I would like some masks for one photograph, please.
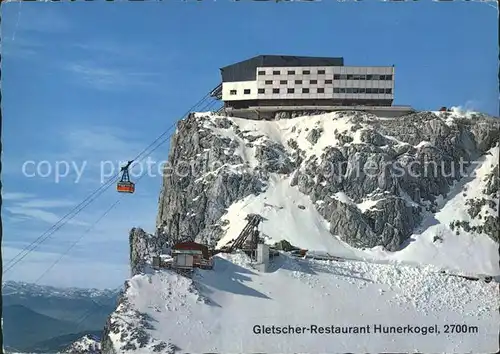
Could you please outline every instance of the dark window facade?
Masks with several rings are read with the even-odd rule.
[[[318,70],[318,74],[320,75],[325,74],[325,70]]]
[[[334,74],[333,77],[334,80],[392,80],[394,76],[390,75],[368,74],[369,75],[355,74]]]
[[[251,90],[249,89],[244,89],[244,94],[250,94],[251,92]]]
[[[390,94],[392,93],[392,89],[388,88],[384,89],[385,88],[339,88],[335,87],[337,88],[333,88],[333,93],[339,93],[360,94]],[[318,88],[318,93],[323,93],[325,89],[321,88]]]
[[[279,70],[275,70],[274,72],[273,70],[273,75],[280,75],[280,71]]]
[[[310,84],[317,84],[317,80],[310,80]]]
[[[325,80],[325,84],[331,84],[334,82],[331,80]]]
[[[287,80],[280,80],[280,84],[287,84]]]
[[[263,70],[259,71],[258,70],[258,75],[265,75],[265,71],[261,71]]]
[[[309,75],[310,73],[310,71],[309,70],[305,70],[301,73],[304,75]]]
[[[271,80],[266,80],[265,83],[267,85],[269,85],[273,83],[273,81]]]
[[[237,94],[237,90],[230,90],[230,95],[236,95]]]
[[[295,84],[302,84],[302,80],[295,80]]]
[[[295,75],[295,71],[294,70],[290,70],[289,72],[288,70],[288,75]]]
[[[295,88],[288,88],[287,91],[287,93],[291,94],[295,92],[294,89]]]
[[[273,94],[277,94],[280,93],[280,89],[278,88],[273,88],[273,92],[272,90]]]
[[[265,89],[261,89],[263,88],[259,89],[258,90],[259,95],[260,94],[264,94],[265,93]]]
[[[317,91],[317,93],[324,93],[324,88],[318,88]]]
[[[309,91],[310,93],[309,88],[303,88],[302,91],[302,93],[309,93]]]

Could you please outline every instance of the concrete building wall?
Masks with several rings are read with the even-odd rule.
[[[313,67],[257,67],[256,72],[257,81],[223,82],[222,97],[223,101],[251,100],[294,99],[323,99],[346,100],[394,100],[394,67],[364,67],[342,66],[315,66]]]
[[[262,264],[267,264],[269,261],[269,246],[265,244],[258,244],[257,247],[257,263]]]
[[[222,88],[222,99],[225,101],[249,100],[253,100],[258,98],[257,81],[242,81],[238,82],[231,82],[223,83]]]

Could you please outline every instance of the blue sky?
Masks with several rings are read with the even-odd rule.
[[[498,116],[498,64],[497,11],[492,4],[472,2],[439,3],[428,1],[398,3],[366,2],[281,3],[212,1],[196,2],[170,2],[7,3],[2,6],[2,28],[3,184],[4,257],[6,262],[44,232],[100,185],[101,162],[118,169],[119,163],[137,155],[220,81],[218,68],[260,53],[344,57],[346,65],[396,65],[395,104],[409,104],[418,109],[435,110],[442,106],[462,106]],[[153,232],[161,178],[147,176],[138,183],[136,195],[128,195],[54,267],[41,279],[39,283],[67,286],[117,287],[128,277],[128,230],[136,225]],[[35,281],[120,196],[111,188],[30,254],[4,276],[8,279]],[[151,161],[167,160],[169,144],[165,144],[151,155]],[[71,167],[68,175],[56,181],[54,171],[58,163],[62,173],[66,163]],[[41,173],[52,172],[46,177],[28,177],[43,160]],[[23,174],[22,167],[26,161],[34,161]],[[74,167],[83,172],[79,179]]]

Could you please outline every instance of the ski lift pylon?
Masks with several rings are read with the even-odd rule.
[[[128,170],[130,166],[133,161],[128,161],[128,163],[120,169],[123,171],[123,172],[121,180],[117,183],[117,191],[121,193],[134,193],[135,191],[135,185],[134,183],[130,181],[129,172]]]

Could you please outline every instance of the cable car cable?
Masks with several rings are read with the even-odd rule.
[[[65,251],[59,258],[35,281],[35,285],[41,279],[70,251],[86,234],[92,230],[95,225],[101,221],[122,199],[118,199],[91,225],[91,226]],[[214,105],[211,103],[203,107],[203,109],[209,108]],[[154,151],[165,142],[161,142],[163,143],[157,145],[152,151]],[[137,183],[145,176],[143,175],[137,179]]]
[[[107,216],[122,199],[118,199],[87,229],[80,236],[80,237],[76,240],[68,247],[64,253],[62,253],[58,259],[38,277],[34,284],[36,284],[60,262],[64,256],[65,256],[76,246],[78,242],[82,240],[84,236],[90,232],[105,216]]]
[[[61,261],[63,257],[67,255],[81,240],[87,234],[103,219],[114,209],[123,198],[122,196],[114,202],[86,231],[81,234],[79,238],[72,243],[60,257],[39,276],[35,282],[36,284],[47,274]],[[81,325],[94,311],[90,309],[77,321],[77,327]],[[167,141],[165,140],[156,146],[151,152],[155,151],[157,149]],[[203,109],[209,108],[213,106],[214,102],[204,106]],[[137,183],[145,176],[143,175],[137,179]],[[118,290],[122,287],[120,286],[114,289],[113,292]],[[172,133],[169,138],[173,135]],[[95,305],[100,305],[99,303]]]
[[[113,210],[123,198],[124,196],[122,195],[112,204],[110,206],[87,230],[82,233],[78,239],[74,241],[66,251],[45,271],[41,275],[35,282],[35,284],[43,278],[64,256],[68,254],[71,249],[87,234],[106,216]],[[139,181],[145,176],[143,175],[139,177],[137,181]]]
[[[11,268],[21,260],[25,258],[27,254],[28,254],[36,248],[32,245],[40,244],[44,241],[63,226],[86,207],[91,204],[94,200],[108,189],[113,184],[113,179],[110,179],[103,185],[78,205],[74,208],[50,228],[32,242],[8,262],[5,266],[6,269],[4,269],[3,274],[7,273]],[[69,218],[68,218],[73,212],[75,214]],[[64,221],[67,217],[69,220]],[[96,197],[93,195],[97,193]],[[25,254],[21,256],[24,252]]]
[[[44,241],[80,212],[94,200],[97,198],[92,199],[75,213],[71,218],[66,221],[60,226],[56,228],[56,225],[60,223],[70,215],[75,210],[84,203],[95,194],[99,192],[102,188],[103,190],[96,196],[99,196],[113,184],[108,182],[115,182],[116,177],[118,177],[120,173],[117,173],[90,195],[68,213],[34,241],[7,263],[7,269],[3,272],[4,274],[9,271],[12,267],[18,263],[23,259],[37,247],[32,248],[24,255],[16,261],[14,261],[20,254],[26,251],[26,249],[37,243],[40,244]],[[177,121],[176,121],[163,133],[157,138],[147,147],[135,157],[132,161],[135,161],[160,139],[164,136],[176,125]],[[193,106],[183,115],[181,119],[184,119],[194,108],[207,99],[211,93],[207,94]],[[149,155],[166,141],[162,142],[151,151],[145,157]],[[48,232],[49,234],[45,239],[41,240]],[[50,234],[49,232],[53,229],[54,229]]]

